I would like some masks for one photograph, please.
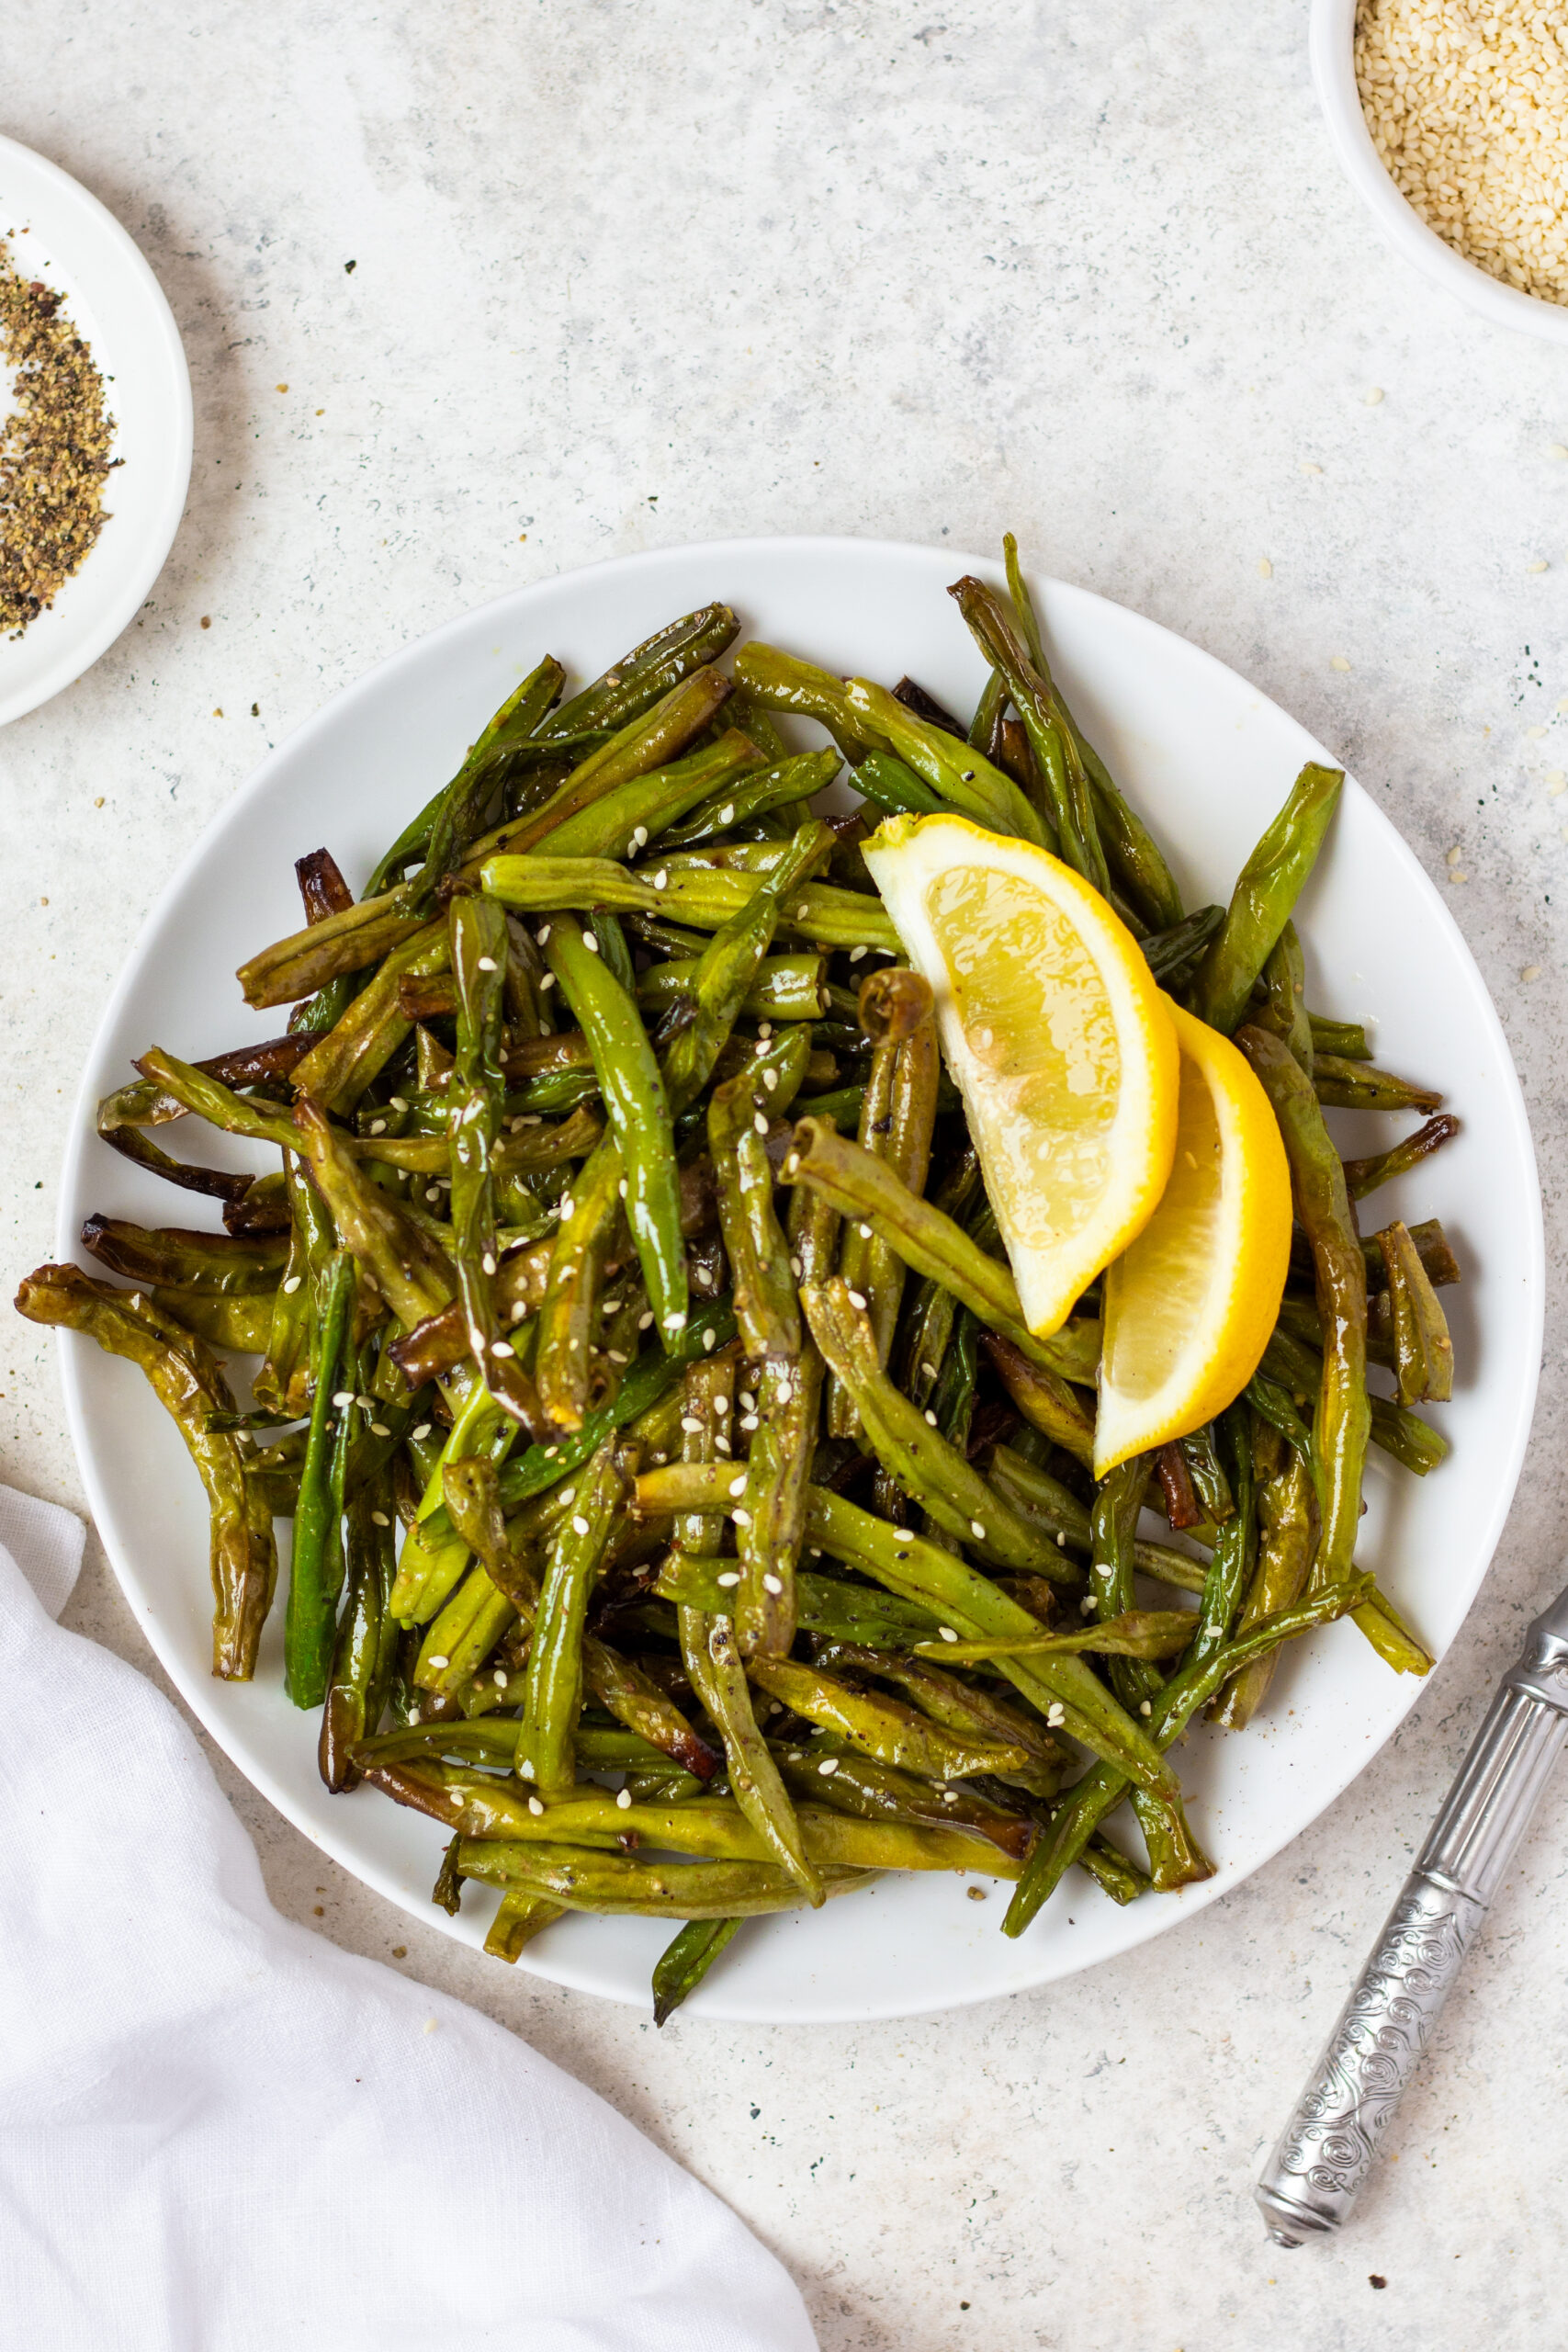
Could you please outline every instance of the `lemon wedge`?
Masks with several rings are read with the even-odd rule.
[[[1180,1051],[1180,1091],[1176,1148],[1168,1183],[1151,1219],[1107,1273],[1104,1287],[1104,1339],[1094,1454],[1096,1478],[1122,1461],[1199,1428],[1235,1399],[1257,1370],[1276,1320],[1287,1274],[1292,1236],[1291,1184],[1284,1146],[1265,1091],[1240,1052],[1226,1038],[1171,1004]]]
[[[1177,1128],[1179,1053],[1168,1009],[1132,935],[1106,901],[1071,868],[1041,848],[988,831],[961,817],[891,818],[864,846],[865,859],[911,963],[932,985],[943,1054],[964,1102],[1030,1331],[1042,1338],[1059,1330],[1086,1285],[1133,1240],[1155,1210],[1171,1168]]]

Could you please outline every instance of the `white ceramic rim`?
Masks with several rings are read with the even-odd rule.
[[[1358,0],[1314,0],[1308,38],[1312,70],[1322,110],[1340,164],[1388,245],[1438,286],[1495,323],[1555,342],[1568,343],[1568,308],[1531,296],[1495,278],[1469,261],[1429,228],[1403,196],[1379,156],[1363,113],[1355,73],[1353,46]]]
[[[170,305],[149,262],[124,226],[101,201],[57,164],[19,142],[0,134],[0,182],[8,178],[47,209],[48,234],[64,254],[79,238],[102,249],[140,297],[151,361],[166,378],[162,390],[168,404],[167,472],[161,503],[143,530],[138,560],[124,569],[119,593],[79,636],[66,638],[51,665],[8,695],[0,690],[0,727],[41,706],[83,675],[125,631],[162,571],[181,522],[188,489],[194,446],[193,396],[182,339]]]
[[[212,1697],[230,1688],[187,1673],[134,1563],[104,1531],[114,1526],[115,1506],[98,1470],[79,1372],[93,1353],[88,1342],[62,1330],[56,1341],[66,1414],[92,1515],[144,1636],[193,1714],[263,1796],[317,1848],[408,1916],[478,1950],[482,1938],[467,1921],[433,1914],[427,1895],[413,1894],[355,1845],[303,1815],[288,1790],[253,1754],[242,1762]],[[73,1216],[83,1158],[96,1137],[94,1074],[141,971],[141,948],[220,836],[270,788],[274,767],[299,752],[355,705],[374,699],[383,677],[416,650],[426,651],[470,628],[477,612],[510,612],[569,574],[559,574],[464,613],[401,648],[332,696],[271,752],[193,844],[148,914],[97,1026],[79,1086],[62,1173],[58,1256],[71,1261],[79,1245]],[[1528,1355],[1513,1422],[1492,1466],[1492,1506],[1475,1551],[1481,1562],[1467,1610],[1483,1583],[1510,1509],[1529,1440],[1539,1379],[1544,1327],[1545,1264],[1543,1216],[1529,1122],[1507,1041],[1483,979],[1447,904],[1393,822],[1348,775],[1346,788],[1359,796],[1455,944],[1476,1013],[1504,1071],[1512,1139],[1529,1175],[1526,1277],[1529,1293]],[[1042,1970],[1021,1940],[1010,1982],[987,1984],[934,2005],[874,1996],[849,2008],[830,1996],[798,2007],[784,2018],[704,1986],[691,2012],[731,2022],[831,2024],[944,2012],[1060,1980],[1098,1960]],[[1263,1868],[1350,1785],[1407,1717],[1422,1685],[1415,1683],[1408,1699],[1305,1822],[1285,1829],[1235,1877],[1224,1869],[1168,1905],[1145,1901],[1125,1916],[1139,1928],[1113,1956],[1118,1957],[1173,1928]],[[782,535],[689,545],[680,552],[701,556],[719,578],[728,561],[767,552],[830,556],[846,546],[926,558],[932,550],[911,543],[828,536]],[[525,1952],[518,1965],[539,1979],[647,2008],[648,1998],[612,1992],[570,1967],[545,1964]],[[573,569],[605,578],[658,567],[671,550],[655,549]],[[1113,607],[1153,640],[1179,635],[1129,607]],[[1239,674],[1188,639],[1178,638],[1190,657],[1234,680]],[[986,559],[943,549],[946,563],[988,575],[997,568]],[[1055,583],[1070,597],[1096,605],[1111,602],[1068,583]]]

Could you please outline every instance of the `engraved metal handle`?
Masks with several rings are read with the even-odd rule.
[[[1523,1655],[1500,1687],[1354,1990],[1255,2191],[1273,2240],[1284,2247],[1337,2229],[1348,2214],[1472,1940],[1568,1737],[1568,1596],[1567,1589],[1532,1626]]]

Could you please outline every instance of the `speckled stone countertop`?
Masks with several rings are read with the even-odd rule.
[[[1354,2223],[1338,2244],[1281,2255],[1262,2240],[1249,2184],[1563,1545],[1564,965],[1568,650],[1568,389],[1560,355],[1453,310],[1382,250],[1335,166],[1308,83],[1302,0],[1190,7],[989,0],[676,0],[402,6],[12,0],[0,126],[75,173],[124,220],[158,271],[186,336],[197,399],[193,493],[170,564],[137,623],[78,685],[0,736],[6,892],[0,985],[6,1046],[0,1196],[7,1282],[50,1253],[68,1104],[103,1000],[165,876],[266,748],[386,652],[498,591],[619,551],[744,532],[842,531],[988,548],[1011,526],[1037,561],[1179,628],[1255,680],[1337,750],[1440,876],[1502,1012],[1531,1105],[1547,1206],[1551,1285],[1538,1432],[1506,1538],[1480,1602],[1401,1733],[1314,1828],[1230,1898],[1097,1974],[952,2017],[810,2032],[644,2019],[461,1953],[328,1865],[215,1758],[286,1912],[488,2010],[597,2088],[735,2204],[800,2278],[827,2352],[1461,2352],[1554,2343],[1568,2118],[1563,2084],[1566,1781],[1551,1794]],[[12,1318],[0,1323],[0,1476],[80,1505],[50,1348]],[[69,1620],[156,1673],[96,1548]]]

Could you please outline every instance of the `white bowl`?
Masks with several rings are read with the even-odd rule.
[[[1525,293],[1495,277],[1468,260],[1428,227],[1402,194],[1376,151],[1361,106],[1353,56],[1357,0],[1314,0],[1309,34],[1312,70],[1322,109],[1340,164],[1387,243],[1431,280],[1495,323],[1560,343],[1568,343],[1568,308]]]
[[[152,268],[126,230],[99,201],[59,167],[11,139],[0,137],[0,233],[28,230],[12,240],[12,257],[63,296],[67,312],[106,379],[106,405],[116,425],[111,457],[123,461],[110,476],[103,496],[107,521],[79,570],[19,639],[0,637],[0,726],[37,707],[82,675],[130,625],[163,568],[183,514],[192,461],[193,424],[190,380],[177,325]]]
[[[968,569],[995,580],[998,567],[954,550],[845,539],[781,537],[681,548],[618,560],[523,588],[403,648],[312,717],[229,803],[164,895],[121,976],[89,1057],[62,1180],[59,1251],[76,1256],[82,1220],[95,1209],[152,1224],[196,1222],[198,1204],[109,1151],[94,1135],[93,1106],[152,1042],[195,1058],[276,1031],[278,1013],[247,1014],[231,974],[241,957],[299,923],[293,859],[324,842],[356,885],[524,673],[547,650],[589,677],[671,616],[718,597],[734,605],[746,630],[840,670],[892,681],[907,670],[955,711],[973,707],[987,670],[944,588]],[[1529,1427],[1542,1337],[1541,1205],[1522,1096],[1485,987],[1438,892],[1371,797],[1350,782],[1298,912],[1313,1004],[1336,1018],[1371,1018],[1380,1059],[1447,1089],[1465,1131],[1438,1157],[1377,1197],[1378,1216],[1443,1217],[1465,1269],[1462,1287],[1447,1293],[1458,1356],[1454,1403],[1437,1411],[1454,1453],[1426,1481],[1372,1456],[1359,1554],[1439,1658],[1472,1600],[1506,1519]],[[1235,1887],[1332,1803],[1402,1721],[1424,1685],[1390,1674],[1349,1623],[1292,1645],[1277,1675],[1267,1721],[1233,1738],[1203,1726],[1180,1751],[1195,1826],[1219,1866],[1208,1883],[1120,1908],[1081,1878],[1059,1890],[1020,1941],[998,1934],[1003,1899],[972,1903],[955,1877],[890,1877],[822,1911],[750,1922],[691,2006],[716,2017],[811,2022],[930,2011],[1032,1986],[1125,1952]],[[211,1679],[206,1501],[175,1430],[137,1373],[73,1333],[61,1335],[66,1403],[91,1510],[138,1623],[192,1710],[265,1797],[344,1867],[429,1925],[478,1946],[495,1897],[470,1883],[456,1919],[429,1904],[443,1838],[437,1826],[367,1789],[330,1797],[317,1775],[315,1718],[294,1710],[281,1690],[282,1597],[271,1614],[253,1685]],[[1089,734],[1163,841],[1190,907],[1223,896],[1303,762],[1332,756],[1236,673],[1151,621],[1073,586],[1032,581],[1063,692]],[[669,1931],[654,1920],[572,1917],[530,1943],[519,1966],[559,1984],[648,2006],[649,1971]],[[1409,1123],[1349,1114],[1344,1130],[1358,1153],[1381,1148]],[[207,1130],[175,1148],[228,1166],[265,1158]]]

